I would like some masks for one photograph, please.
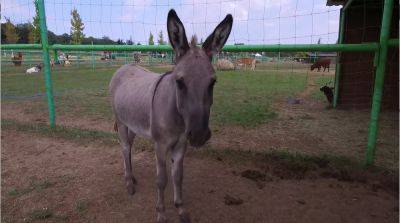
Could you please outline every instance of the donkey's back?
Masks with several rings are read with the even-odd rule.
[[[118,122],[124,123],[134,133],[150,139],[150,115],[152,98],[155,84],[159,76],[158,74],[149,71],[141,67],[128,64],[130,65],[125,65],[118,69],[112,78],[109,87],[111,98],[111,103],[113,111]]]

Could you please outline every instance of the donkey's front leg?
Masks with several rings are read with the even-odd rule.
[[[157,196],[158,198],[156,207],[157,215],[157,221],[158,223],[162,223],[166,222],[165,208],[164,201],[164,191],[167,184],[166,160],[166,154],[168,150],[168,147],[160,144],[161,143],[156,143],[156,152],[155,150],[156,155],[157,183]]]
[[[190,220],[188,212],[184,209],[182,197],[182,191],[183,169],[183,163],[184,157],[186,150],[186,137],[180,137],[179,141],[173,149],[171,153],[172,163],[172,169],[171,167],[174,195],[174,202],[175,206],[178,210],[179,215],[181,220],[181,222],[186,223],[190,222]]]

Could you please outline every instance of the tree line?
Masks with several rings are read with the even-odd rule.
[[[93,36],[86,37],[84,33],[84,24],[76,8],[71,11],[71,25],[70,34],[66,33],[58,35],[48,29],[48,33],[47,33],[49,44],[102,44],[135,45],[131,38],[125,41],[121,39],[115,41],[106,36],[99,38],[91,37]],[[1,24],[1,44],[25,44],[40,43],[41,40],[40,35],[40,24],[38,6],[35,2],[35,15],[30,22],[15,24],[9,18],[5,18],[6,22]],[[164,39],[162,31],[159,31],[158,45],[165,45],[166,43]],[[150,35],[148,45],[154,45],[154,38],[152,32]]]

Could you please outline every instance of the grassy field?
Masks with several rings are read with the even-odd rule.
[[[261,72],[239,71],[224,71],[222,72],[217,72],[218,80],[215,90],[215,105],[212,109],[212,122],[219,124],[234,124],[251,126],[263,123],[277,116],[276,112],[270,106],[275,100],[293,96],[304,89],[306,81],[306,73],[291,73],[287,74],[280,72],[271,72],[265,73]],[[98,69],[94,71],[90,69],[75,69],[71,70],[67,69],[57,69],[53,71],[52,78],[57,111],[61,115],[66,115],[70,116],[79,115],[85,115],[111,118],[110,107],[107,99],[108,89],[108,85],[113,73],[118,68]],[[2,72],[2,99],[5,101],[26,100],[30,100],[36,96],[38,102],[31,110],[42,110],[46,106],[44,97],[45,89],[43,75],[23,75],[23,68],[18,68],[11,72]],[[166,72],[166,68],[151,68],[155,72]]]
[[[326,84],[333,86],[334,72],[310,72],[304,64],[274,63],[268,62],[260,65],[255,71],[244,70],[230,71],[217,71],[218,80],[214,92],[214,102],[211,113],[211,128],[214,136],[213,147],[226,149],[261,150],[276,148],[314,155],[321,155],[325,154],[342,156],[346,156],[361,161],[364,157],[369,116],[369,111],[361,111],[353,112],[327,109],[328,105],[325,96],[319,91],[320,87]],[[53,86],[56,109],[57,123],[69,127],[88,129],[112,131],[113,118],[108,99],[108,84],[114,72],[118,69],[120,65],[99,67],[93,70],[90,65],[66,67],[54,67],[52,74]],[[12,67],[4,65],[1,73],[2,95],[2,119],[21,121],[32,123],[47,122],[47,105],[43,75],[24,75],[26,67]],[[399,152],[395,150],[398,140],[394,133],[398,130],[398,126],[393,124],[397,116],[388,113],[382,116],[380,138],[378,145],[381,149],[376,152],[381,157],[380,165],[392,167],[399,163],[391,157]],[[155,72],[162,73],[169,70],[172,66],[153,66],[147,68]],[[301,104],[290,104],[293,98],[299,99]]]

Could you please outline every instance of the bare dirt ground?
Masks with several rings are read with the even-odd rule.
[[[118,145],[108,146],[94,142],[84,145],[74,141],[47,137],[8,129],[2,131],[1,165],[2,169],[1,198],[2,222],[155,222],[155,203],[156,195],[154,154],[149,151],[136,152],[133,157],[134,173],[139,182],[136,188],[136,194],[132,197],[127,194],[123,180],[123,163]],[[198,151],[190,151],[185,159],[184,200],[194,222],[380,222],[398,222],[398,194],[379,185],[363,182],[328,178],[280,179],[273,176],[264,181],[262,187],[253,181],[243,177],[238,173],[249,170],[257,172],[258,167],[251,163],[243,164],[233,164],[224,162],[224,157],[216,159],[198,156]],[[168,186],[166,193],[167,215],[171,222],[178,222],[177,215],[172,203],[172,190]]]

